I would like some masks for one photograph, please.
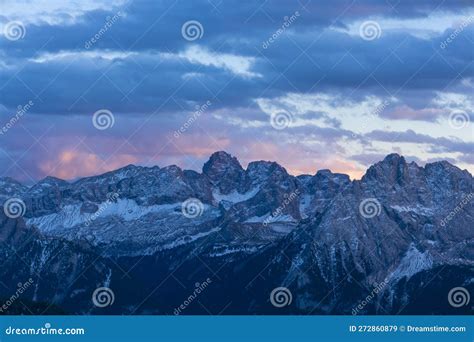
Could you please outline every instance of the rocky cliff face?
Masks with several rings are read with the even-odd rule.
[[[224,152],[215,152],[204,166],[202,174],[175,166],[146,168],[131,165],[99,176],[85,178],[71,183],[50,176],[29,188],[9,178],[0,179],[0,200],[7,215],[0,214],[1,270],[6,287],[0,290],[0,297],[9,298],[19,282],[32,278],[35,283],[22,295],[26,303],[45,303],[70,313],[170,314],[208,278],[213,280],[186,309],[185,313],[214,314],[282,314],[418,313],[423,314],[472,313],[470,304],[459,307],[448,304],[448,294],[452,288],[462,287],[474,295],[474,183],[471,175],[446,162],[437,162],[421,167],[394,153],[369,168],[361,180],[351,181],[348,176],[321,169],[315,175],[291,176],[277,163],[262,161],[252,162],[244,170],[237,159]],[[99,307],[91,301],[94,290],[104,286],[114,291],[114,304],[106,307]],[[281,307],[269,298],[276,287],[285,287],[291,295],[292,301]],[[21,215],[12,215],[8,207],[12,199],[24,206]]]

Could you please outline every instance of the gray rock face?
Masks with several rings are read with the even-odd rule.
[[[245,174],[243,169],[237,159],[226,153],[227,152],[220,151],[212,154],[208,162],[205,163],[203,167],[203,174],[207,176],[211,183],[216,186],[222,194],[229,194],[232,190],[239,189],[244,178]]]
[[[3,177],[1,178],[0,179],[0,198],[4,200],[5,200],[16,195],[20,195],[27,191],[28,189],[29,188],[23,185],[19,182],[9,177]]]
[[[167,283],[166,275],[184,272],[180,281],[199,282],[205,273],[220,279],[208,299],[210,305],[233,301],[228,313],[322,313],[347,314],[379,284],[385,284],[371,304],[363,307],[358,313],[452,313],[452,307],[432,308],[421,294],[422,289],[446,297],[449,287],[462,286],[472,290],[474,275],[474,182],[470,174],[446,162],[437,162],[421,167],[394,153],[370,167],[361,180],[351,181],[347,175],[321,170],[314,175],[291,176],[277,163],[262,161],[252,162],[244,170],[237,159],[224,152],[215,152],[204,166],[202,173],[181,169],[176,166],[146,168],[131,165],[99,176],[85,178],[71,183],[50,177],[29,188],[11,179],[3,178],[0,182],[0,204],[15,196],[26,204],[25,216],[15,219],[3,218],[0,224],[0,240],[18,252],[28,267],[21,268],[20,277],[32,277],[40,262],[61,271],[56,275],[50,272],[46,280],[38,278],[38,289],[30,298],[50,302],[70,311],[85,313],[92,309],[87,297],[102,281],[123,292],[128,300],[118,304],[108,313],[165,313],[155,307],[172,309],[180,297],[188,296]],[[284,286],[291,290],[295,302],[283,311],[278,311],[267,302],[272,288]],[[127,287],[138,287],[140,293],[148,291],[151,285],[161,281],[165,283],[161,297],[152,297],[140,308],[129,309],[144,298],[127,293]],[[78,283],[64,273],[77,274],[88,269],[93,283]],[[12,254],[4,250],[0,260],[6,263],[5,274],[13,271]],[[129,268],[138,281],[129,281],[120,273]],[[234,289],[231,297],[223,295],[229,287]],[[417,312],[416,303],[427,308]],[[25,248],[15,249],[26,242]],[[170,299],[163,303],[162,296]]]

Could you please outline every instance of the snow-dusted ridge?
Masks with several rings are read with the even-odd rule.
[[[10,179],[0,179],[0,199],[19,197],[27,207],[23,217],[12,219],[0,213],[0,242],[9,248],[0,249],[1,277],[13,288],[38,272],[30,300],[52,303],[75,313],[114,313],[169,314],[182,298],[189,296],[189,290],[208,276],[212,279],[213,289],[199,299],[207,307],[218,310],[229,305],[228,314],[281,313],[269,305],[268,296],[274,286],[286,286],[293,295],[293,304],[285,308],[290,313],[347,314],[379,283],[388,283],[365,309],[368,313],[377,314],[379,305],[384,305],[384,313],[397,313],[400,307],[409,307],[415,296],[420,296],[426,286],[430,296],[446,298],[448,290],[455,286],[472,287],[474,276],[473,233],[474,213],[473,180],[470,174],[446,163],[428,164],[423,168],[397,155],[391,155],[372,166],[361,180],[352,181],[346,176],[325,170],[310,176],[293,177],[275,162],[253,162],[244,170],[237,159],[223,152],[213,154],[201,173],[181,169],[177,166],[149,168],[130,166],[95,177],[90,177],[69,183],[49,177],[30,189]],[[112,288],[118,300],[106,311],[98,312],[91,308],[91,295],[97,287],[105,284]],[[373,213],[361,211],[360,206],[368,198],[377,204]],[[157,292],[144,302],[142,297],[158,284]],[[452,313],[450,308],[443,312],[430,311],[425,314]],[[16,251],[24,262],[12,257],[12,250]],[[6,299],[11,292],[0,292]],[[421,302],[431,303],[431,297]]]

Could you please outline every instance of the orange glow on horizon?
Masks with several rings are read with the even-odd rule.
[[[141,157],[130,154],[117,154],[108,158],[89,152],[74,150],[63,150],[58,154],[56,158],[42,162],[39,166],[44,175],[54,176],[62,179],[69,180],[96,175],[115,170],[130,164],[145,164],[146,160],[151,161],[144,156]],[[335,173],[340,173],[347,174],[352,180],[361,178],[364,174],[365,170],[354,163],[343,159],[323,160],[316,161],[303,154],[295,153],[288,151],[282,151],[272,144],[267,144],[264,146],[258,144],[249,149],[245,149],[242,153],[236,155],[237,159],[241,162],[244,168],[252,161],[265,160],[277,162],[286,169],[288,173],[294,176],[305,174],[314,175],[319,170],[324,169],[328,169]],[[204,148],[182,145],[185,150],[183,154],[170,158],[164,158],[168,163],[159,167],[164,167],[173,163],[184,169],[184,164],[186,158],[196,158],[202,161],[202,157],[208,157],[215,151],[212,147]],[[200,171],[202,163],[194,163],[191,168]],[[286,160],[282,160],[281,155],[287,156]],[[228,141],[219,141],[225,145],[229,142]],[[259,147],[258,151],[253,147]],[[157,160],[162,160],[159,156]],[[306,158],[300,158],[301,155]]]

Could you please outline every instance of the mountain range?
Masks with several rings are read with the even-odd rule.
[[[0,303],[4,302],[2,314],[204,314],[473,314],[469,294],[474,292],[474,182],[471,174],[445,161],[429,163],[422,167],[396,154],[391,154],[369,168],[360,180],[352,180],[346,175],[320,169],[315,175],[291,176],[279,163],[264,161],[251,162],[245,170],[234,156],[222,151],[212,154],[200,173],[175,166],[156,167],[129,166],[99,175],[70,182],[49,176],[29,188],[11,178],[0,178],[0,244]],[[451,293],[460,288],[463,292],[462,305],[458,305]],[[29,279],[32,284],[11,299]]]

